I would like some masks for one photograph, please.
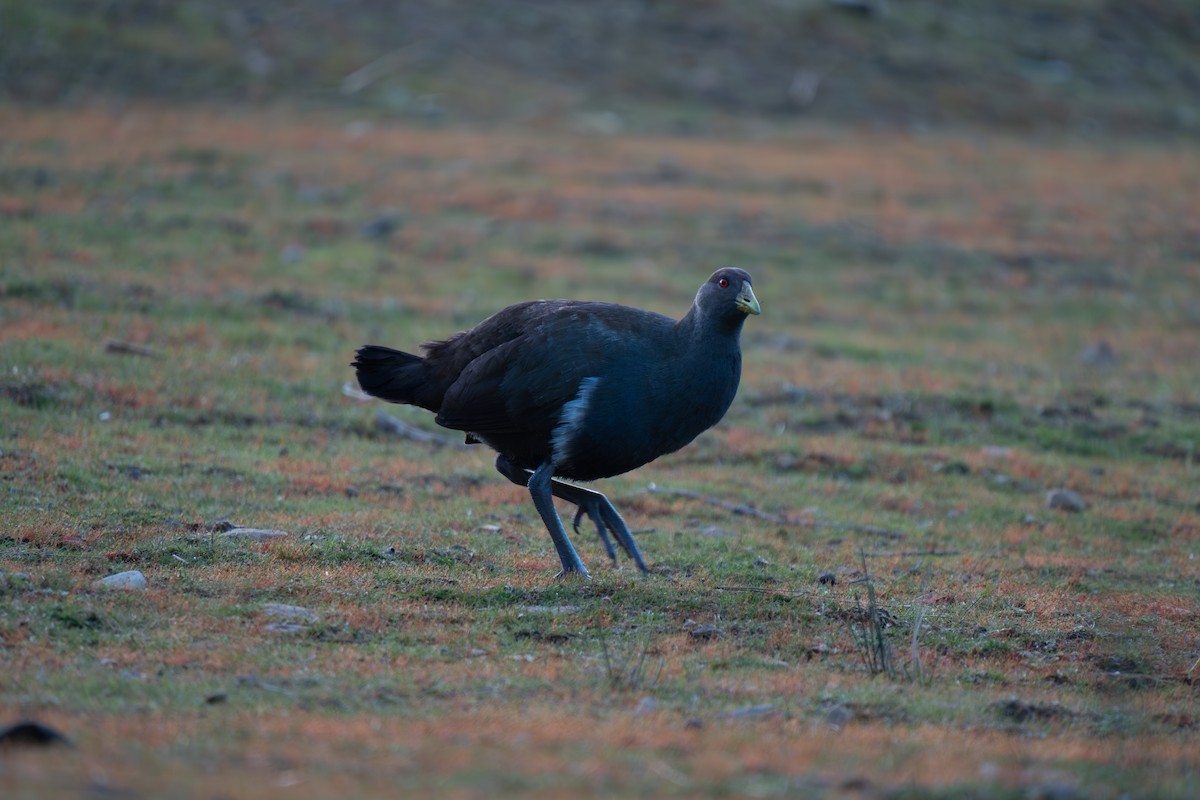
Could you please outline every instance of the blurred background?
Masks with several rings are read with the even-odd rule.
[[[429,122],[567,124],[602,132],[702,132],[723,124],[800,119],[887,126],[973,125],[1029,130],[1178,134],[1200,131],[1200,5],[1192,0],[783,0],[744,2],[661,0],[524,0],[505,2],[369,0],[51,0],[6,0],[0,7],[0,91],[8,100],[60,103],[145,99],[330,104]]]

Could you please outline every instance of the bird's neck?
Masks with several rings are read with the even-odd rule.
[[[735,350],[739,348],[740,335],[746,316],[740,313],[732,316],[722,316],[715,319],[708,319],[699,307],[693,304],[688,313],[676,323],[676,334],[681,342],[716,348],[727,347]]]

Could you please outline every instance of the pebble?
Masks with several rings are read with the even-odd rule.
[[[139,570],[132,570],[111,575],[97,581],[95,585],[110,588],[134,590],[145,589],[148,584],[144,575]]]
[[[1080,352],[1079,361],[1083,365],[1095,368],[1110,368],[1118,364],[1118,358],[1114,349],[1111,344],[1104,340],[1099,340],[1088,345]]]
[[[289,244],[282,249],[280,253],[280,258],[284,264],[293,265],[300,263],[304,259],[305,251],[303,247],[297,244]]]
[[[288,536],[287,531],[269,529],[249,528],[242,528],[238,527],[227,531],[221,535],[228,538],[244,538],[253,539],[257,541],[266,541]]]
[[[368,239],[385,239],[389,237],[403,226],[405,219],[403,215],[394,213],[384,213],[377,216],[362,226],[361,235]]]
[[[522,608],[522,613],[558,615],[577,613],[582,610],[581,606],[575,605],[529,605]]]
[[[775,704],[762,704],[735,709],[718,716],[729,719],[748,718],[770,716],[778,713],[777,708]]]
[[[1086,510],[1086,504],[1083,498],[1076,492],[1070,489],[1058,488],[1047,491],[1046,502],[1047,508],[1076,513]]]
[[[62,733],[48,725],[32,720],[23,720],[10,725],[0,730],[0,751],[7,749],[21,747],[42,747],[61,744],[70,745],[70,741]]]
[[[284,619],[297,620],[301,620],[309,622],[316,622],[319,618],[319,614],[307,608],[300,606],[276,603],[267,603],[263,607],[265,613],[270,616]]]
[[[723,635],[722,630],[716,626],[711,624],[698,624],[688,630],[689,635],[694,639],[703,640],[711,640],[719,638]]]
[[[840,730],[853,719],[853,711],[845,705],[837,704],[832,707],[826,714],[826,724],[835,729]]]

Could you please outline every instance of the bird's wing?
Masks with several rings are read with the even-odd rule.
[[[510,319],[505,322],[521,332],[474,358],[447,391],[437,421],[445,427],[484,434],[509,435],[548,435],[558,423],[563,406],[577,398],[584,380],[590,377],[604,378],[620,360],[636,356],[638,345],[652,331],[660,333],[673,323],[669,318],[637,312],[645,317],[630,315],[631,309],[600,303],[563,303],[550,308],[528,308],[524,319]],[[472,347],[471,332],[463,335],[463,345]]]

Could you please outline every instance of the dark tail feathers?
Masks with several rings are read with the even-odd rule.
[[[363,391],[375,397],[392,402],[417,405],[436,412],[437,407],[429,405],[432,399],[427,397],[429,393],[429,377],[424,358],[383,346],[365,345],[357,351],[355,360],[351,365],[356,369],[358,382]]]

